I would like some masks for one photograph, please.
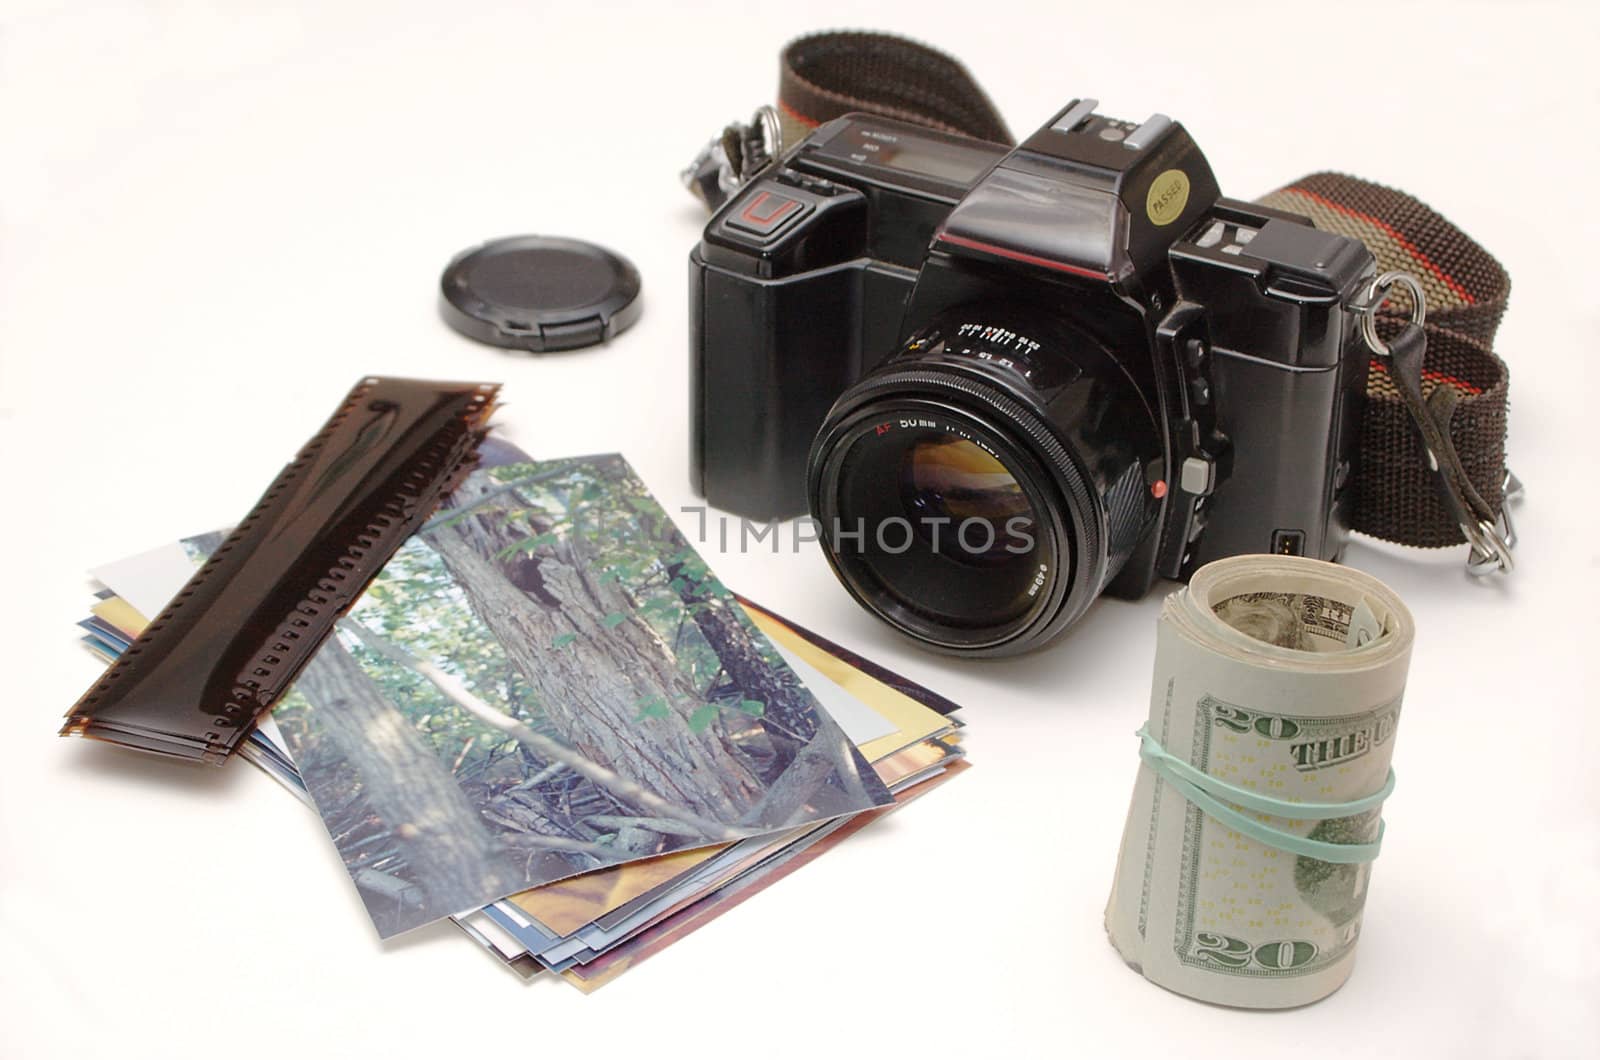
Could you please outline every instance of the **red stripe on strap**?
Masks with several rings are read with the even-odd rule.
[[[801,114],[785,102],[780,100],[778,104],[778,108],[792,119],[810,128],[815,128],[821,124],[816,120]]]
[[[1375,225],[1392,237],[1407,253],[1432,273],[1454,293],[1468,304],[1475,304],[1476,300],[1467,290],[1438,266],[1418,247],[1391,225],[1375,217],[1296,185],[1285,189],[1287,193],[1305,196],[1333,210]]]
[[[1423,369],[1422,374],[1425,378],[1448,385],[1457,390],[1473,395],[1479,395],[1484,392],[1482,388],[1473,385],[1462,379],[1435,370]],[[1388,374],[1388,368],[1384,363],[1375,359],[1369,364],[1372,369]]]

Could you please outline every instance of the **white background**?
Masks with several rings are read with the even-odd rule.
[[[72,3],[4,0],[0,28],[0,444],[4,459],[5,701],[0,729],[0,1055],[695,1056],[1088,1055],[1592,1055],[1600,1028],[1597,825],[1595,412],[1598,25],[1594,5],[1437,3],[1205,6],[1196,3],[846,4],[357,4]],[[588,998],[550,978],[523,985],[443,923],[381,947],[317,819],[252,768],[193,769],[52,735],[61,715],[98,673],[71,627],[89,602],[84,567],[236,518],[361,373],[503,380],[505,434],[540,456],[622,449],[671,511],[694,501],[687,484],[686,255],[704,218],[676,181],[677,168],[721,124],[773,96],[778,46],[800,31],[857,23],[910,33],[961,55],[1023,132],[1079,93],[1128,118],[1162,109],[1187,123],[1230,194],[1248,198],[1317,168],[1343,168],[1416,192],[1499,255],[1516,282],[1500,345],[1513,370],[1512,462],[1528,484],[1515,577],[1476,584],[1460,573],[1461,553],[1423,555],[1356,542],[1346,559],[1396,587],[1420,626],[1396,762],[1399,780],[1353,979],[1326,1002],[1272,1015],[1212,1008],[1159,990],[1122,966],[1100,927],[1148,696],[1158,592],[1140,603],[1103,602],[1069,638],[1020,661],[953,661],[917,651],[850,604],[816,553],[708,556],[731,586],[967,705],[973,770]],[[457,338],[434,315],[436,275],[453,252],[487,237],[526,232],[577,235],[623,250],[643,272],[645,317],[607,349],[542,358],[510,355]]]

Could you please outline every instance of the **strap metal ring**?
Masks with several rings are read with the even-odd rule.
[[[1397,284],[1405,288],[1412,297],[1411,322],[1419,327],[1425,325],[1426,313],[1426,297],[1420,282],[1411,274],[1403,271],[1393,270],[1377,276],[1370,282],[1364,294],[1360,325],[1362,337],[1374,353],[1387,357],[1390,353],[1390,347],[1379,338],[1376,328],[1376,316],[1378,311],[1387,300],[1390,290]]]
[[[754,112],[751,124],[759,127],[762,135],[762,146],[770,160],[777,160],[782,155],[784,148],[781,123],[776,109],[770,105],[763,105]]]

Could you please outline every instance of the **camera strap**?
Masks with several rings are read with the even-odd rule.
[[[1515,535],[1507,505],[1521,490],[1505,461],[1508,372],[1492,345],[1509,297],[1510,278],[1497,260],[1449,221],[1407,193],[1352,176],[1326,172],[1308,175],[1258,199],[1261,204],[1307,216],[1317,227],[1363,241],[1377,261],[1379,276],[1365,293],[1363,330],[1373,351],[1352,522],[1355,531],[1403,545],[1433,549],[1471,543],[1470,573],[1509,572]],[[870,113],[1007,145],[1016,142],[997,109],[965,66],[945,53],[892,34],[826,31],[794,40],[782,50],[777,107],[761,107],[748,124],[732,123],[682,174],[688,187],[714,210],[749,178],[822,123],[850,112]]]

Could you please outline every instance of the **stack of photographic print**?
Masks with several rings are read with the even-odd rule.
[[[318,810],[381,937],[388,937],[448,916],[506,964],[524,975],[553,970],[587,991],[603,984],[964,766],[952,704],[727,593],[619,456],[537,462],[492,439],[477,470],[390,562],[273,713],[252,735],[243,753]],[[84,625],[91,648],[114,658],[222,538],[210,533],[96,569],[105,588]]]

